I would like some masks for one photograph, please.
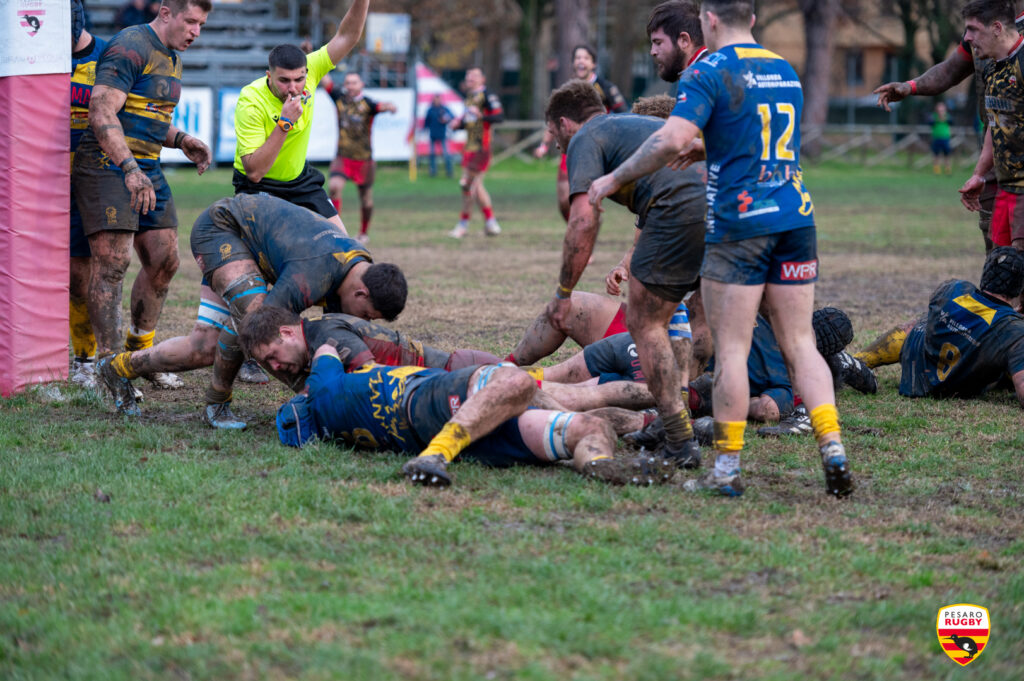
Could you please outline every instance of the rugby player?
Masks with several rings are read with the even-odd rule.
[[[807,406],[819,448],[828,494],[847,496],[854,486],[841,436],[831,374],[816,347],[811,323],[817,266],[813,205],[803,183],[799,160],[799,125],[804,97],[796,73],[785,60],[754,42],[751,30],[754,18],[752,3],[735,0],[703,0],[699,13],[705,41],[714,54],[682,73],[674,113],[626,162],[591,184],[588,197],[596,211],[604,197],[615,196],[650,173],[665,172],[665,166],[685,167],[693,161],[694,143],[703,129],[704,143],[698,154],[707,156],[709,212],[701,284],[705,310],[714,341],[717,360],[713,395],[715,467],[700,479],[687,481],[688,489],[708,489],[731,497],[743,494],[740,461],[749,402],[746,362],[761,296],[766,296],[773,328],[794,383]]]
[[[230,409],[233,383],[243,358],[235,329],[247,312],[264,303],[300,312],[313,305],[323,305],[327,311],[342,311],[366,319],[395,319],[405,306],[407,284],[400,268],[390,264],[374,264],[370,255],[361,244],[343,234],[337,225],[303,208],[272,196],[241,194],[215,202],[197,220],[191,232],[191,249],[204,275],[196,324],[189,336],[170,339],[145,352],[125,352],[100,362],[97,369],[122,413],[138,414],[129,379],[155,369],[192,369],[213,364],[213,379],[206,392],[205,421],[215,428],[242,429],[246,424],[234,417]]]
[[[668,435],[663,456],[690,466],[699,465],[699,451],[693,437],[682,391],[686,383],[690,350],[687,339],[673,345],[669,339],[669,322],[685,294],[697,287],[699,266],[703,250],[704,216],[706,211],[704,179],[698,167],[678,172],[666,169],[629,185],[613,197],[637,216],[639,235],[631,256],[626,326],[636,343],[650,391],[654,396]],[[647,137],[659,129],[662,120],[628,114],[607,116],[594,89],[584,82],[571,81],[553,92],[546,108],[546,123],[561,148],[567,151],[572,200],[558,288],[545,313],[552,326],[566,334],[571,329],[572,293],[592,253],[600,225],[599,212],[591,208],[586,193],[592,180],[609,171],[633,154]]]
[[[573,74],[575,78],[588,82],[598,91],[607,113],[624,113],[627,109],[627,104],[618,87],[608,80],[597,75],[596,70],[597,57],[593,49],[586,45],[578,45],[572,51]],[[566,221],[569,217],[569,187],[566,157],[563,149],[557,177],[557,198],[560,212]],[[534,151],[535,158],[542,158],[546,155],[554,139],[550,132],[546,128],[541,142]]]
[[[329,314],[313,319],[303,319],[289,310],[272,306],[262,306],[246,316],[238,330],[241,344],[245,354],[261,362],[277,377],[296,391],[301,389],[309,372],[311,359],[317,348],[326,343],[336,349],[347,371],[358,371],[370,364],[393,366],[419,366],[453,371],[473,365],[500,363],[498,357],[483,351],[463,349],[450,353],[431,347],[386,327],[345,314]],[[567,408],[576,411],[621,407],[635,409],[651,406],[649,394],[626,382],[609,383],[598,386],[572,386],[540,380],[540,369],[531,368],[526,370],[536,379],[543,392],[538,392],[535,406]],[[613,417],[624,433],[641,427],[646,422],[643,415],[605,411],[604,416]]]
[[[964,280],[950,280],[939,286],[931,296],[927,313],[918,319],[896,327],[880,337],[866,350],[855,355],[871,367],[897,363],[901,365],[900,394],[909,397],[976,397],[1008,378],[1020,404],[1024,408],[1024,264],[1024,255],[1012,247],[996,247],[987,256],[978,288]]]
[[[518,368],[494,365],[464,368],[453,372],[419,367],[389,367],[374,365],[354,373],[346,373],[343,361],[334,347],[326,343],[316,350],[305,392],[292,398],[278,410],[277,427],[282,444],[299,447],[315,437],[324,440],[338,439],[357,447],[420,454],[403,465],[402,473],[414,483],[432,486],[449,486],[452,479],[446,467],[457,457],[496,467],[571,461],[576,472],[613,483],[650,484],[668,482],[673,467],[657,457],[615,458],[616,434],[607,422],[590,414],[529,408],[537,388],[534,379]]]
[[[342,91],[338,92],[332,87],[329,91],[337,109],[339,132],[337,155],[331,165],[329,185],[330,197],[335,208],[340,214],[343,189],[347,180],[354,182],[357,187],[360,203],[361,218],[360,229],[356,239],[365,245],[369,241],[368,230],[373,208],[373,198],[372,189],[375,177],[376,164],[372,156],[372,127],[374,118],[380,113],[397,111],[396,105],[389,102],[378,102],[363,95],[364,84],[359,74],[350,71],[344,78]]]
[[[878,105],[887,111],[891,110],[890,103],[901,101],[909,96],[933,96],[941,94],[962,81],[973,73],[975,77],[975,89],[977,93],[978,117],[987,125],[984,96],[985,86],[983,74],[990,59],[976,56],[970,42],[962,38],[956,50],[943,61],[935,65],[922,74],[904,82],[889,82],[875,89],[873,93],[878,95]],[[993,248],[990,231],[994,198],[998,189],[994,172],[990,171],[983,176],[984,185],[978,194],[979,208],[979,228],[983,237],[987,253]],[[1014,19],[1019,33],[1024,31],[1024,11],[1020,11]],[[1019,11],[1024,2],[1018,0],[1014,3]]]
[[[463,152],[463,173],[459,183],[462,190],[462,211],[458,223],[447,235],[460,240],[468,233],[468,224],[474,200],[478,204],[485,218],[484,234],[488,236],[496,236],[502,231],[494,215],[491,198],[483,183],[491,158],[491,126],[503,120],[504,114],[501,102],[497,95],[487,89],[485,76],[480,68],[474,67],[467,71],[465,81],[467,91],[464,114],[453,124],[453,129],[466,129],[467,138]]]
[[[307,208],[332,221],[344,231],[341,219],[323,187],[325,180],[323,174],[308,163],[307,155],[313,120],[312,95],[321,79],[352,50],[359,40],[365,23],[369,0],[354,0],[332,38],[323,46],[307,55],[297,46],[286,44],[278,45],[269,53],[267,74],[242,88],[235,110],[234,126],[237,139],[232,180],[236,193],[255,194],[266,193]]]
[[[1018,200],[1024,192],[1024,143],[1021,139],[1021,130],[1024,125],[1024,92],[1019,81],[1024,63],[1024,40],[1015,27],[1012,7],[1004,0],[974,0],[963,7],[961,13],[965,20],[965,39],[971,43],[977,57],[991,59],[983,71],[985,108],[988,122],[983,146],[973,174],[961,187],[962,201],[969,210],[977,211],[981,209],[980,197],[987,173],[994,170],[999,187],[994,198],[990,239],[995,246],[1011,245],[1024,251],[1024,203]]]
[[[210,0],[166,0],[152,23],[128,27],[115,36],[99,58],[89,102],[88,127],[83,132],[73,159],[72,186],[91,258],[88,292],[88,317],[95,333],[97,358],[111,357],[121,344],[121,305],[123,282],[134,245],[142,265],[131,291],[131,325],[124,346],[131,351],[152,346],[156,327],[171,280],[178,267],[176,211],[170,189],[162,173],[159,158],[162,147],[180,148],[202,174],[213,160],[207,144],[171,125],[172,114],[180,96],[182,65],[178,51],[185,51],[199,35],[211,8]],[[152,377],[171,388],[182,384],[177,377]],[[84,257],[84,244],[78,243],[75,257]],[[85,323],[77,313],[75,324]]]

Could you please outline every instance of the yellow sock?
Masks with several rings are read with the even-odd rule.
[[[144,332],[133,333],[130,329],[126,337],[125,346],[125,350],[134,351],[145,349],[152,347],[155,339],[155,330]]]
[[[895,327],[884,334],[863,351],[853,354],[856,358],[862,360],[868,367],[873,369],[879,366],[898,363],[900,357],[900,353],[908,334],[902,327]]]
[[[70,333],[73,353],[75,357],[92,357],[96,351],[96,343],[86,302],[71,300],[69,307]]]
[[[111,366],[119,376],[129,379],[137,378],[139,374],[134,371],[131,366],[130,361],[132,353],[126,351],[115,355],[110,362]]]
[[[741,451],[744,445],[744,434],[746,425],[746,421],[733,422],[714,421],[713,426],[713,447],[716,451],[724,453],[731,453]]]
[[[534,380],[539,382],[544,380],[544,368],[539,366],[527,366],[525,367],[519,367],[524,371],[530,375]]]
[[[839,441],[840,431],[838,412],[834,404],[825,403],[818,406],[810,411],[810,417],[813,430],[816,439],[821,440],[824,436],[834,434],[831,440]]]
[[[470,434],[458,423],[448,422],[438,434],[434,436],[428,445],[419,456],[428,456],[440,454],[445,458],[446,462],[450,462],[464,449],[471,443]]]

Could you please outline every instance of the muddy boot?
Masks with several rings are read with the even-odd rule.
[[[673,463],[659,457],[647,455],[635,456],[637,457],[603,458],[596,459],[585,464],[582,475],[613,484],[624,485],[649,486],[668,483],[676,467]]]
[[[447,462],[442,454],[432,454],[434,455],[419,456],[406,462],[402,468],[402,472],[412,483],[426,486],[439,487],[449,487],[452,481],[446,470]]]

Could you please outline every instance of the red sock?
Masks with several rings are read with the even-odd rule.
[[[513,362],[512,363],[518,366],[519,365],[518,361],[514,357],[513,353],[509,353],[509,354],[503,361]]]
[[[460,218],[462,221],[466,221],[468,222],[470,218],[470,214],[467,212],[463,212],[460,214]]]
[[[701,407],[702,400],[696,390],[688,390],[688,406],[692,414]]]
[[[361,222],[361,229],[360,233],[362,234],[366,234],[368,232],[369,220],[364,218]]]
[[[802,398],[798,395],[794,395],[794,408],[797,406],[801,405],[803,402]]]
[[[331,201],[332,204],[338,212],[340,215],[341,209],[341,199],[336,199],[332,198]]]
[[[493,219],[494,215],[492,206],[487,206],[482,208],[483,216],[488,220]]]

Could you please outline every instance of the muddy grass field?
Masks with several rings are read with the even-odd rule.
[[[251,423],[246,433],[213,433],[198,418],[208,371],[183,374],[188,388],[166,393],[147,388],[141,419],[127,423],[99,399],[70,390],[71,399],[55,403],[36,393],[9,402],[0,413],[0,678],[18,678],[679,679],[983,679],[1014,680],[1024,668],[1024,473],[1021,411],[1009,393],[974,401],[911,401],[896,396],[897,370],[886,367],[877,396],[840,392],[839,406],[857,488],[847,501],[827,498],[811,439],[761,440],[749,428],[743,462],[747,493],[738,501],[684,494],[678,484],[647,489],[607,487],[552,467],[494,471],[456,463],[451,490],[412,489],[398,475],[403,456],[357,453],[323,444],[298,452],[277,446],[271,414],[288,395],[284,387],[236,385],[235,412]],[[410,185],[403,167],[379,171],[370,247],[376,259],[402,265],[410,284],[409,303],[395,324],[403,332],[441,348],[474,347],[506,355],[556,288],[563,226],[554,204],[555,165],[509,162],[494,169],[487,180],[504,233],[484,238],[479,213],[462,243],[445,237],[459,215],[456,182],[425,177]],[[949,276],[978,280],[984,254],[975,219],[960,207],[955,190],[965,178],[892,168],[808,167],[805,176],[816,205],[821,262],[818,304],[843,307],[855,323],[857,349],[897,322],[922,312],[933,288]],[[196,315],[199,274],[187,248],[187,227],[208,203],[231,192],[227,170],[201,178],[183,168],[170,173],[182,226],[181,266],[156,337],[188,332]],[[989,607],[994,627],[987,647],[966,672],[942,653],[935,630],[938,608],[959,602]],[[623,210],[609,206],[593,263],[578,288],[596,292],[631,240],[632,220]],[[351,186],[342,211],[347,226],[358,225]],[[576,351],[566,346],[551,362]]]

